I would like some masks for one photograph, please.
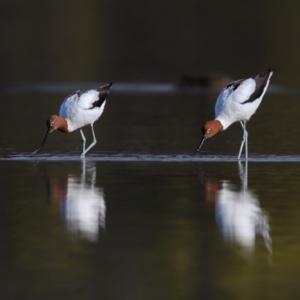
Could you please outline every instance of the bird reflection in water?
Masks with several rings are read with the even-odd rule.
[[[65,223],[67,229],[75,239],[82,238],[95,243],[98,239],[99,231],[105,229],[105,224],[106,206],[102,189],[95,186],[96,176],[96,166],[90,163],[87,165],[83,159],[82,164],[82,172],[81,177],[82,178],[70,175],[66,178],[62,178],[51,180],[50,189],[51,201],[59,205],[62,217]]]
[[[207,179],[205,183],[206,197],[207,201],[215,203],[215,214],[217,223],[226,241],[230,242],[234,242],[246,249],[252,252],[255,246],[256,238],[260,238],[262,239],[267,250],[271,253],[272,251],[272,246],[268,216],[260,206],[260,205],[257,195],[248,189],[248,162],[246,161],[244,167],[240,161],[239,166],[240,175],[242,183],[241,189],[237,190],[236,186],[227,181],[217,181],[213,179]]]

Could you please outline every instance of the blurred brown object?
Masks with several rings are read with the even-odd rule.
[[[178,83],[179,88],[180,87],[184,87],[185,88],[190,87],[194,88],[195,87],[204,88],[217,89],[221,89],[223,88],[233,81],[234,80],[230,77],[226,75],[220,73],[214,72],[209,72],[207,73],[195,75],[191,74],[184,74],[180,79]]]

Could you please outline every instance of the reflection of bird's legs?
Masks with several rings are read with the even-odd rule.
[[[246,159],[245,163],[245,167],[240,160],[238,163],[239,167],[239,172],[241,181],[244,189],[247,189],[248,181],[248,162]]]
[[[86,183],[87,181],[92,183],[92,185],[94,185],[96,181],[96,167],[94,163],[92,162],[85,162],[85,160],[82,160],[82,167],[81,182]]]
[[[246,122],[248,121],[244,120],[242,121],[240,121],[240,123],[243,129],[243,137],[240,148],[238,156],[238,159],[240,159],[242,151],[244,145],[245,143],[245,158],[247,161],[248,157],[248,132],[246,130]]]
[[[84,159],[82,160],[81,161],[82,172],[81,175],[81,183],[85,183],[86,175],[86,164]]]
[[[94,186],[96,181],[96,167],[93,163],[93,166],[92,164],[90,169],[91,175],[91,180],[92,186]]]

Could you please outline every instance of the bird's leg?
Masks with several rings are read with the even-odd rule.
[[[246,122],[247,122],[245,119],[244,124],[244,131],[245,147],[245,159],[248,160],[248,132],[246,130]]]
[[[92,133],[93,137],[93,141],[89,147],[82,153],[80,157],[81,159],[85,157],[85,155],[97,142],[94,131],[93,126],[93,124],[91,124]]]
[[[246,122],[247,122],[245,119],[244,121],[240,121],[241,125],[243,129],[243,137],[240,148],[239,152],[238,159],[240,159],[242,151],[242,150],[245,143],[245,159],[248,159],[248,132],[246,130]]]
[[[85,149],[86,139],[83,133],[82,129],[80,129],[80,131],[82,139],[83,147],[83,151],[81,157],[82,159],[84,157]]]
[[[240,159],[243,147],[245,142],[244,138],[244,134],[243,137],[240,148],[238,156],[238,159]],[[240,121],[242,128],[244,128],[243,125],[242,121]]]

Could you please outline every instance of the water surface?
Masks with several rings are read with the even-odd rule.
[[[176,2],[154,1],[150,3],[88,0],[84,6],[78,1],[69,3],[43,2],[43,7],[36,1],[24,4],[5,1],[1,4],[0,89],[0,192],[1,270],[0,299],[267,299],[299,299],[299,248],[300,143],[298,138],[299,102],[299,43],[295,36],[299,36],[299,2],[285,6],[263,1],[249,5],[240,1],[220,2],[186,1],[183,6]],[[225,131],[206,141],[198,155],[193,155],[201,138],[201,125],[214,117],[214,107],[221,85],[183,86],[178,85],[184,75],[217,73],[235,79],[253,76],[270,66],[275,70],[270,87],[258,110],[247,125],[249,136],[249,160],[238,162],[237,156],[242,136],[241,124],[234,124]],[[52,133],[43,148],[34,155],[45,134],[47,117],[57,113],[64,97],[75,90],[96,87],[112,80],[114,84],[103,114],[94,127],[98,143],[88,153],[85,162],[79,159],[82,149],[80,133]],[[93,139],[88,125],[84,130],[88,143]]]
[[[1,198],[3,202],[1,213],[1,235],[5,246],[1,248],[4,273],[2,292],[4,296],[37,298],[70,297],[77,299],[82,297],[129,298],[156,299],[179,299],[183,298],[196,299],[205,294],[215,299],[223,295],[240,298],[294,296],[299,267],[297,261],[299,242],[298,235],[299,187],[300,167],[292,163],[248,163],[248,181],[242,180],[241,167],[238,163],[206,162],[164,163],[157,161],[106,162],[54,161],[9,161],[1,161]],[[256,295],[249,295],[249,289]],[[113,283],[119,285],[117,290]]]

